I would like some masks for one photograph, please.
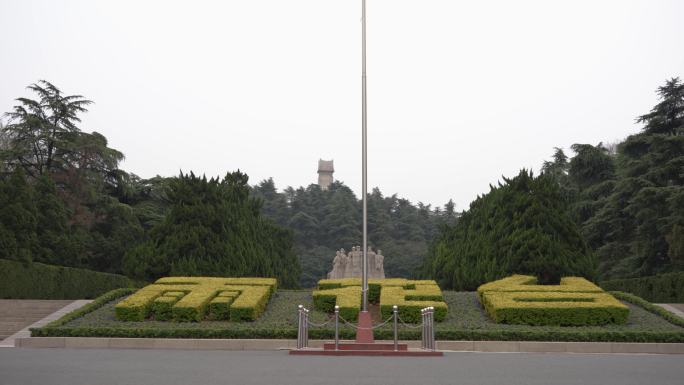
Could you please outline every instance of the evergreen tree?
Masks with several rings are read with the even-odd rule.
[[[250,196],[247,175],[238,171],[226,175],[222,180],[183,174],[171,181],[168,196],[171,206],[164,220],[150,230],[150,240],[129,251],[124,260],[124,270],[130,275],[145,279],[153,279],[163,275],[255,276],[276,276],[284,287],[296,287],[299,277],[299,264],[293,251],[292,234],[288,231],[280,228],[260,215],[261,200]]]
[[[679,78],[673,78],[666,81],[665,85],[658,88],[657,92],[661,101],[648,113],[637,118],[637,122],[645,124],[643,129],[645,133],[649,134],[684,135],[684,85]]]
[[[552,177],[543,175],[536,178],[529,172],[523,170],[513,179],[504,179],[504,183],[491,188],[490,192],[476,199],[455,225],[442,227],[440,235],[432,244],[423,266],[423,275],[438,280],[443,287],[461,290],[472,290],[481,284],[514,273],[522,273],[536,275],[540,282],[546,284],[557,283],[562,276],[577,275],[592,278],[594,274],[595,258],[581,236],[577,227],[570,217],[567,205],[561,198],[558,185]]]
[[[72,238],[71,229],[68,223],[68,212],[57,195],[57,191],[54,182],[47,176],[42,176],[36,181],[35,190],[36,218],[36,230],[39,246],[34,261],[49,264],[79,266],[83,264],[76,258],[81,251],[76,241]]]
[[[10,133],[11,147],[4,153],[5,161],[14,167],[22,167],[30,177],[38,177],[42,175],[50,174],[64,167],[64,156],[72,151],[73,138],[79,135],[80,130],[76,125],[80,120],[78,114],[87,111],[86,106],[93,102],[80,95],[65,95],[55,86],[49,82],[42,80],[26,88],[38,94],[38,99],[18,98],[19,104],[14,107],[14,111],[4,114],[11,120],[5,131]]]
[[[681,229],[684,224],[684,130],[684,87],[679,78],[668,80],[657,92],[661,100],[650,112],[637,118],[644,126],[642,132],[630,136],[617,145],[615,153],[602,145],[574,144],[572,148],[576,155],[569,161],[568,178],[568,188],[577,191],[571,200],[572,213],[590,247],[597,252],[599,260],[599,271],[603,279],[643,276],[682,269],[682,236]]]
[[[0,181],[0,259],[11,259],[26,262],[32,262],[34,255],[40,250],[36,230],[36,208],[32,186],[27,183],[23,169],[16,169],[9,178]]]

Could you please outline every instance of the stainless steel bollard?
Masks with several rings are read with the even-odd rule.
[[[427,337],[427,349],[430,350],[432,349],[432,342],[430,337],[431,335],[431,330],[432,326],[431,321],[431,310],[428,306],[427,313],[427,327],[426,331]]]
[[[394,351],[398,351],[398,308],[395,304],[393,307],[393,322],[394,330],[393,328],[394,334]]]
[[[426,347],[426,318],[425,309],[421,309],[421,319],[422,317],[421,326],[422,326],[421,331],[421,349],[425,349]]]
[[[430,307],[430,335],[429,333],[430,341],[430,347],[432,351],[436,350],[435,339],[434,318],[434,307]]]
[[[428,316],[428,327],[427,331],[428,337],[428,350],[432,350],[432,309],[428,307],[428,312],[427,310]]]
[[[304,336],[304,347],[308,347],[308,330],[309,326],[308,324],[309,314],[309,310],[305,308],[304,309],[304,327],[305,331]]]
[[[297,345],[297,349],[301,349],[303,346],[303,305],[300,304],[298,307],[298,324]]]
[[[334,309],[335,317],[335,351],[339,350],[339,306],[336,305]]]

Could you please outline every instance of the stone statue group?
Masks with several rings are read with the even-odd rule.
[[[351,251],[348,254],[343,248],[337,251],[333,261],[333,269],[328,274],[328,279],[357,278],[362,278],[363,254],[361,246],[353,246]],[[379,249],[376,254],[369,246],[367,255],[368,259],[368,279],[385,279],[384,266],[384,257]]]

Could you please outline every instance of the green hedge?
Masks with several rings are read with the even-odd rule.
[[[659,275],[639,278],[610,280],[599,283],[603,289],[613,291],[621,291],[631,293],[648,301],[658,303],[684,303],[684,272],[676,272]]]
[[[0,259],[0,298],[7,299],[75,299],[94,298],[113,289],[134,286],[134,282],[122,275],[111,274],[82,269],[33,263],[28,264],[20,262]]]
[[[561,279],[560,285],[537,285],[535,276],[514,275],[509,277],[482,285],[478,289],[480,301],[488,314],[496,323],[537,325],[584,326],[589,325],[620,324],[625,323],[629,315],[629,308],[595,285],[583,278],[577,277],[565,277]]]
[[[199,338],[294,339],[297,335],[297,328],[284,326],[248,329],[205,328],[193,328],[165,329],[118,327],[70,327],[64,326],[69,322],[101,307],[108,303],[133,292],[133,289],[120,289],[108,293],[82,308],[66,315],[42,328],[31,328],[32,337],[124,337],[147,338]],[[684,332],[668,331],[576,331],[571,329],[566,331],[549,330],[543,327],[531,327],[513,330],[456,329],[442,330],[438,326],[435,332],[437,340],[487,340],[510,341],[540,341],[653,342],[680,343],[684,342]],[[684,327],[683,319],[630,294],[618,292],[611,292],[615,297],[641,307],[662,317],[674,324]],[[334,329],[311,328],[310,339],[334,339]],[[399,330],[399,338],[403,340],[417,340],[421,338],[420,329]],[[377,340],[391,340],[393,331],[390,325],[373,331]],[[343,326],[340,330],[340,338],[345,339],[354,339],[355,330]]]
[[[610,293],[615,297],[619,299],[633,304],[641,307],[648,311],[657,315],[665,319],[669,322],[680,327],[684,327],[684,318],[682,318],[677,315],[670,312],[659,306],[653,304],[639,297],[629,293],[614,291]]]

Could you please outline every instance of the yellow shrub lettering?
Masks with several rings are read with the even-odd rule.
[[[256,320],[264,311],[269,299],[276,289],[276,280],[269,278],[226,278],[204,277],[166,277],[158,280],[153,284],[145,287],[117,304],[115,308],[116,316],[119,320],[130,321],[142,321],[151,316],[158,320],[195,321],[200,321],[207,316],[213,320],[249,321]]]
[[[566,277],[561,279],[560,285],[537,285],[535,277],[522,275],[515,275],[503,279],[485,284],[478,288],[478,295],[483,306],[493,320],[500,323],[540,325],[561,325],[566,326],[599,325],[610,323],[625,323],[629,312],[628,307],[586,279],[578,277]]]
[[[442,293],[435,281],[427,280],[411,280],[400,278],[380,280],[373,279],[369,280],[369,287],[368,298],[370,302],[379,303],[383,320],[391,316],[393,306],[398,306],[399,316],[406,322],[416,323],[421,321],[420,309],[431,306],[435,308],[435,320],[442,321],[446,316],[448,308],[443,299]],[[336,303],[341,309],[341,315],[343,307],[341,303],[345,304],[345,313],[355,320],[361,307],[361,279],[356,278],[349,279],[321,280],[318,284],[318,290],[314,291],[314,307],[319,310],[327,312],[332,312]],[[350,320],[345,315],[345,319]]]

